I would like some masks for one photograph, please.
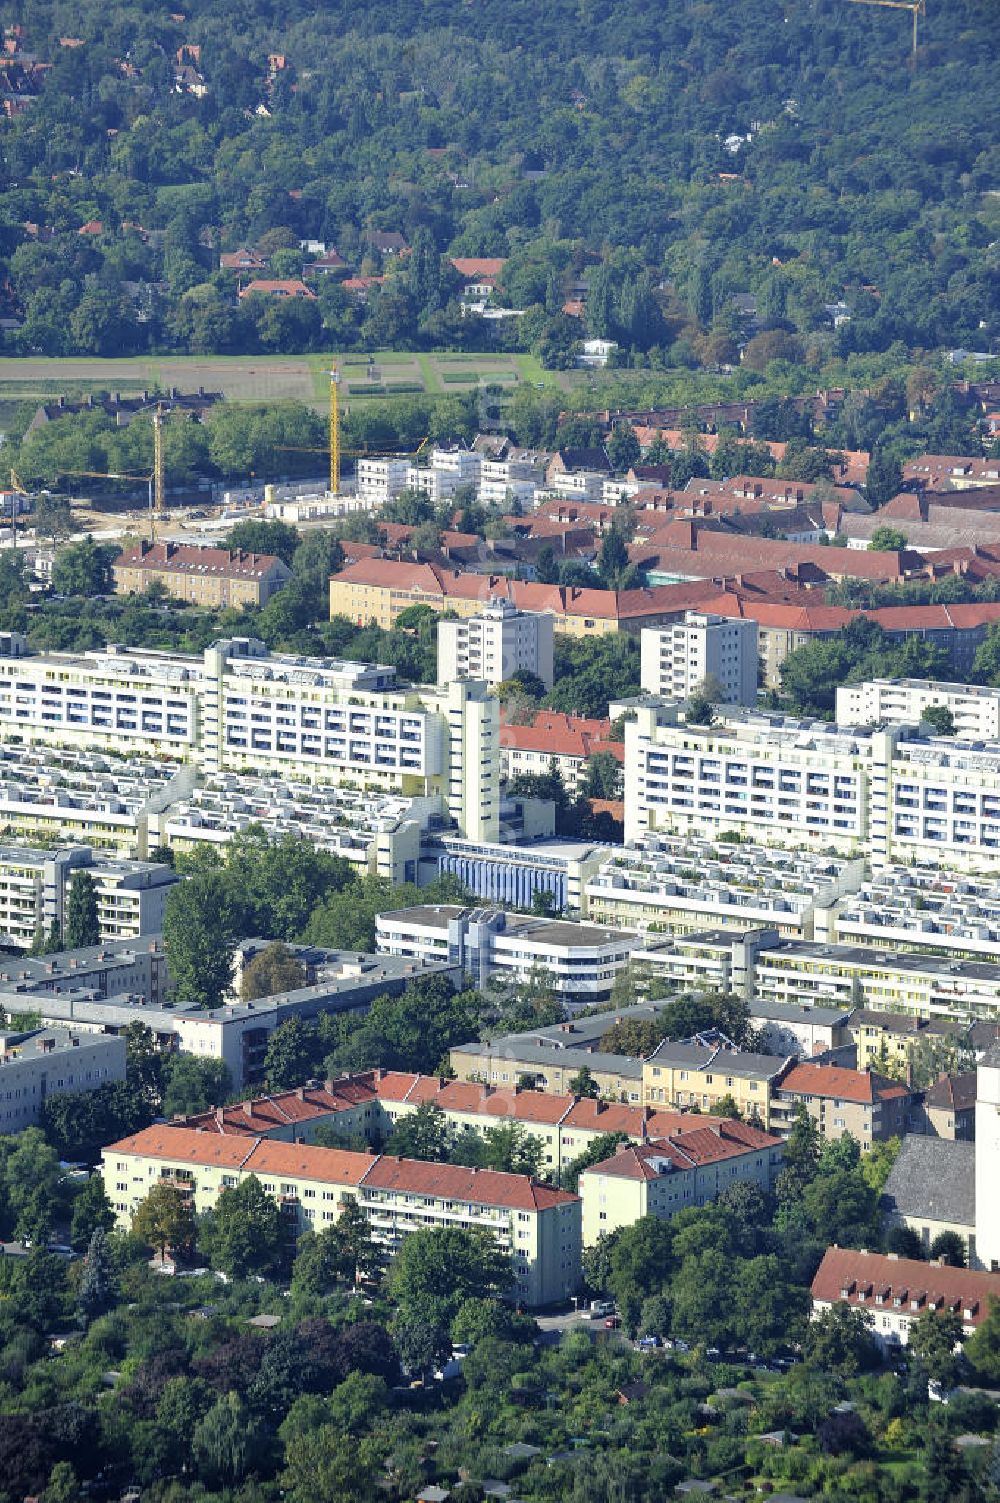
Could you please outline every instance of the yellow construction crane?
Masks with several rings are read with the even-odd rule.
[[[912,12],[912,54],[915,61],[917,52],[918,38],[918,19],[920,15],[926,15],[926,0],[850,0],[850,3],[864,4],[906,10]]]
[[[339,419],[339,389],[340,377],[338,368],[333,365],[330,374],[329,423],[330,487],[330,492],[334,497],[340,493],[340,442]]]
[[[154,443],[154,457],[153,480],[154,491],[153,504],[154,517],[162,519],[166,516],[165,489],[165,467],[163,437],[163,412],[162,405],[158,404],[152,416]]]

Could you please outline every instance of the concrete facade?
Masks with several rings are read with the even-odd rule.
[[[661,627],[644,629],[640,634],[641,658],[641,683],[644,690],[666,700],[686,700],[708,681],[714,680],[722,689],[725,702],[748,706],[756,703],[758,679],[758,630],[756,621],[729,618],[691,611],[681,621]]]

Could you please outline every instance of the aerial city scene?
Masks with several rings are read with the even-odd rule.
[[[170,0],[9,0],[0,27],[0,1503],[1000,1503],[1000,0],[372,0]]]

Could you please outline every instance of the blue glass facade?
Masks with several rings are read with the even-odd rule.
[[[495,857],[448,852],[439,858],[439,871],[453,874],[479,898],[510,907],[530,908],[534,894],[542,892],[552,893],[556,910],[563,910],[567,904],[567,875],[548,866],[500,860]]]

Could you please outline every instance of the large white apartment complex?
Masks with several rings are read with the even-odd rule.
[[[499,816],[499,706],[479,682],[413,689],[398,686],[393,668],[324,659],[270,654],[259,640],[238,638],[217,642],[201,656],[113,647],[92,653],[0,656],[0,734],[27,744],[134,751],[190,762],[201,770],[251,772],[284,768],[317,780],[354,782],[418,796],[439,793],[460,830],[474,839],[496,839]]]
[[[791,847],[802,846],[867,855],[873,864],[935,860],[970,869],[992,864],[1000,847],[1000,743],[979,744],[925,734],[907,725],[882,729],[840,726],[726,707],[710,726],[686,725],[679,705],[640,707],[625,729],[625,839],[636,843],[649,831],[725,833]]]
[[[640,634],[642,687],[647,692],[663,699],[684,701],[702,686],[714,682],[721,687],[724,702],[749,706],[756,702],[758,682],[758,630],[756,621],[729,618],[689,611],[681,621],[659,627],[643,629]]]
[[[508,600],[496,600],[474,617],[440,622],[438,626],[438,684],[445,685],[466,679],[481,680],[494,687],[520,670],[535,674],[549,690],[553,683],[553,622],[551,616],[519,610]]]
[[[156,1126],[105,1148],[101,1173],[121,1228],[127,1229],[138,1206],[156,1182],[179,1186],[199,1214],[213,1208],[220,1193],[254,1176],[281,1207],[290,1235],[325,1230],[352,1200],[366,1213],[374,1240],[390,1257],[410,1233],[430,1227],[482,1228],[492,1233],[499,1247],[510,1255],[514,1279],[511,1297],[532,1307],[567,1300],[579,1285],[581,1269],[581,1203],[578,1197],[520,1175],[241,1136],[221,1136],[176,1126]]]
[[[952,714],[956,735],[961,739],[1000,741],[1000,688],[914,679],[897,680],[877,680],[838,686],[836,694],[836,719],[840,725],[895,724],[919,724],[927,708],[946,707]]]

